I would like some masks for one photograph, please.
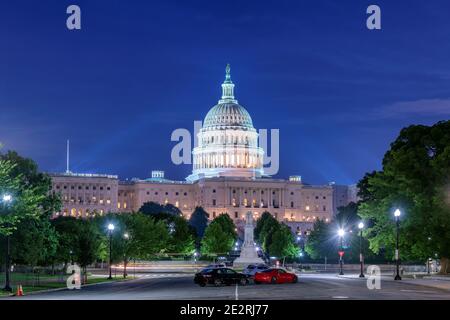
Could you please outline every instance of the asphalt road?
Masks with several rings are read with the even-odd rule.
[[[368,290],[365,280],[356,278],[342,278],[329,274],[300,274],[298,283],[294,284],[258,285],[250,284],[246,286],[226,286],[220,287],[208,286],[203,288],[193,283],[193,274],[163,274],[161,275],[149,275],[138,279],[122,282],[99,284],[85,287],[79,290],[66,290],[27,295],[23,297],[12,297],[7,299],[84,300],[110,300],[119,299],[123,300],[162,299],[172,300],[177,299],[183,299],[187,300],[194,299],[204,300],[217,299],[224,300],[267,299],[281,299],[285,300],[300,299],[359,299],[392,300],[399,299],[403,300],[414,299],[450,299],[450,290],[415,284],[413,280],[398,281],[388,280],[382,280],[380,290]]]

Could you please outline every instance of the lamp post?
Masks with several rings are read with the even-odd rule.
[[[10,264],[10,235],[6,235],[6,242],[5,263],[5,286],[3,290],[8,292],[12,292],[12,289],[10,285],[10,273],[11,269]],[[12,201],[13,199],[11,195],[9,194],[4,194],[2,197],[2,201],[5,207],[8,209],[9,205]]]
[[[340,244],[339,261],[339,266],[340,270],[339,275],[344,275],[343,270],[343,238],[345,234],[345,232],[342,228],[338,230],[338,235],[340,239]]]
[[[112,233],[115,227],[114,224],[110,223],[109,225],[108,223],[109,241],[109,275],[108,279],[112,279]]]
[[[123,278],[126,278],[127,276],[127,258],[126,251],[125,249],[124,258],[124,265]],[[123,238],[124,236],[125,241],[128,241],[129,237],[129,234],[128,233],[124,233]]]
[[[394,213],[394,215],[396,219],[396,249],[395,253],[396,263],[396,275],[394,279],[395,280],[401,280],[401,278],[399,270],[399,265],[400,261],[399,256],[399,218],[401,214],[401,211],[398,209],[396,209]]]
[[[364,278],[364,266],[362,248],[362,234],[364,226],[364,223],[362,222],[361,221],[358,225],[358,227],[360,231],[360,273],[359,277],[362,278]]]

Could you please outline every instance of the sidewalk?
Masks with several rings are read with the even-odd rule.
[[[414,278],[412,274],[402,275],[402,280],[398,280],[403,283],[407,283],[424,286],[432,287],[450,291],[450,277],[446,276],[434,275],[428,276],[424,276],[421,278],[417,278],[419,277]],[[346,275],[334,275],[339,278],[344,278],[365,281],[367,281],[368,277],[367,275],[363,278],[359,278],[359,274],[350,274]],[[391,273],[381,273],[381,281],[396,281]]]

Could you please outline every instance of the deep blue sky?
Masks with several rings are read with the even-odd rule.
[[[121,178],[147,177],[152,169],[163,169],[169,178],[183,179],[192,171],[189,165],[174,166],[170,160],[170,133],[177,128],[193,129],[193,121],[202,119],[219,98],[226,63],[230,63],[237,99],[251,114],[256,128],[280,128],[281,167],[278,178],[298,173],[309,183],[354,183],[367,171],[379,169],[383,155],[402,127],[412,124],[428,124],[450,118],[450,3],[446,1],[230,1],[115,1],[83,0],[11,1],[0,0],[0,140],[6,149],[13,149],[36,160],[44,171],[65,171],[65,139],[71,138],[72,171],[120,174]],[[379,4],[382,11],[382,31],[370,31],[365,28],[366,9],[369,4]],[[82,31],[69,31],[66,27],[66,7],[77,3],[82,9]]]

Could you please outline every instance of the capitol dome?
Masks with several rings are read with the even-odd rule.
[[[195,181],[203,178],[220,177],[224,176],[229,177],[250,178],[259,177],[263,174],[263,152],[262,148],[258,147],[258,134],[253,125],[251,117],[247,110],[238,103],[234,96],[234,85],[231,80],[230,70],[230,66],[227,64],[225,81],[222,85],[222,96],[217,105],[210,109],[204,120],[203,125],[198,134],[198,145],[193,151],[193,173],[186,179],[190,181]]]
[[[203,128],[209,128],[214,129],[223,128],[221,129],[237,127],[246,128],[253,128],[253,124],[250,115],[247,110],[243,107],[236,103],[221,103],[213,107],[207,114],[204,120]]]

